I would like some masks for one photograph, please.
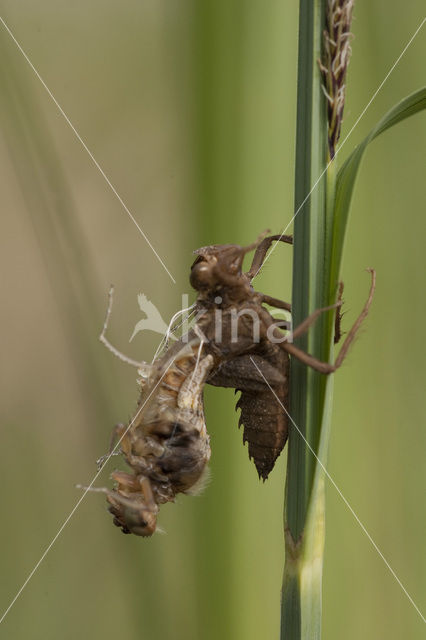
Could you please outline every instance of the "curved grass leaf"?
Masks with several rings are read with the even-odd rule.
[[[333,240],[331,274],[331,286],[334,287],[338,279],[343,250],[345,234],[353,191],[360,164],[367,146],[372,141],[382,133],[396,124],[426,108],[426,88],[423,87],[406,98],[393,107],[377,124],[366,137],[353,151],[339,170],[337,175],[336,184],[334,208]]]
[[[286,544],[286,567],[284,575],[282,613],[282,638],[301,639],[319,639],[321,634],[321,593],[322,559],[324,543],[324,469],[306,447],[305,443],[301,442],[305,455],[314,466],[312,483],[305,483],[305,495],[296,496],[299,502],[308,496],[307,510],[297,524],[304,530],[296,545],[293,538]],[[336,285],[338,281],[346,228],[354,186],[362,158],[369,143],[382,133],[397,123],[426,108],[426,87],[403,100],[387,113],[353,151],[335,176],[335,163],[327,171],[327,219],[330,225],[330,236],[324,235],[321,242],[329,243],[326,253],[329,261],[328,270],[325,263],[323,271],[323,294],[325,299],[321,304],[334,302]],[[307,434],[311,433],[314,425],[318,430],[319,437],[313,450],[324,465],[327,458],[332,406],[333,376],[324,377],[311,375],[311,382],[317,384],[320,391],[320,402],[310,411],[311,429],[306,428]],[[323,348],[332,356],[333,319],[331,315],[323,323],[322,332]],[[312,406],[312,388],[305,387],[307,406]],[[294,480],[297,488],[298,478]],[[300,513],[304,510],[299,505]]]
[[[331,261],[331,266],[329,274],[329,290],[330,300],[334,301],[335,287],[339,277],[345,234],[353,191],[360,164],[368,144],[382,133],[394,125],[426,108],[426,88],[422,88],[404,99],[389,111],[377,124],[366,137],[353,151],[339,170],[336,179],[333,218],[333,239]],[[305,555],[311,556],[311,564],[316,555],[311,550],[318,547],[318,537],[323,543],[323,512],[319,506],[324,502],[324,471],[321,465],[317,462],[305,526],[303,547]],[[325,392],[321,424],[320,439],[317,453],[319,460],[325,463],[327,456],[332,407],[333,376],[328,376],[325,381]],[[332,332],[332,324],[327,328]],[[302,638],[311,636],[302,634]]]

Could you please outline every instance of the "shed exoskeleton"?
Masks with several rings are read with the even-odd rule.
[[[210,456],[210,446],[203,413],[203,389],[205,384],[234,388],[242,393],[236,405],[241,411],[239,423],[244,425],[243,439],[260,477],[266,480],[285,444],[288,436],[288,398],[290,357],[294,357],[323,374],[332,373],[341,365],[354,338],[370,307],[375,287],[375,272],[371,268],[371,285],[368,298],[357,320],[347,334],[334,364],[322,362],[297,347],[292,341],[308,330],[321,313],[338,309],[336,335],[340,336],[340,313],[342,286],[338,287],[338,298],[335,304],[315,311],[298,327],[284,335],[264,304],[291,312],[291,304],[253,290],[252,281],[260,269],[270,246],[274,240],[292,244],[292,236],[263,236],[247,248],[236,245],[213,245],[195,250],[197,257],[191,268],[190,283],[198,293],[194,308],[196,315],[194,327],[150,365],[132,360],[116,351],[104,337],[111,308],[111,298],[101,339],[116,355],[141,368],[141,393],[135,415],[128,425],[118,425],[114,431],[132,473],[117,471],[111,475],[117,484],[113,490],[104,489],[115,524],[125,532],[148,537],[155,531],[158,511],[161,504],[173,501],[178,493],[190,493],[202,481]],[[255,249],[251,268],[245,274],[242,269],[244,256]]]
[[[288,435],[288,401],[290,356],[300,360],[320,373],[331,374],[341,365],[354,338],[370,307],[375,287],[375,272],[371,268],[371,285],[368,298],[357,320],[347,334],[334,364],[323,362],[303,351],[294,344],[294,340],[307,331],[321,313],[337,309],[336,322],[336,336],[340,337],[340,310],[343,285],[336,286],[338,298],[335,304],[315,311],[297,327],[284,336],[264,304],[291,312],[291,304],[253,290],[252,281],[261,268],[269,248],[274,241],[292,244],[292,236],[278,235],[259,239],[255,243],[246,247],[235,245],[213,245],[196,250],[197,258],[192,266],[190,280],[193,287],[198,291],[197,306],[205,311],[197,322],[206,339],[205,352],[217,355],[216,364],[206,382],[212,385],[232,388],[242,392],[236,406],[241,410],[239,425],[244,424],[243,440],[248,443],[249,457],[253,459],[259,475],[263,480],[267,478],[286,443]],[[242,269],[244,256],[254,248],[255,252],[250,269],[244,273]],[[221,332],[218,332],[217,319],[220,308]]]

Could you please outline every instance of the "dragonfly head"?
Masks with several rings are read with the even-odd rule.
[[[210,246],[201,248],[196,251],[197,257],[191,268],[190,278],[190,282],[194,289],[198,291],[216,290],[222,286],[229,286],[231,282],[239,279],[242,275],[242,264],[244,255],[240,246],[236,245],[212,245]]]
[[[107,494],[107,499],[110,504],[109,510],[114,517],[114,524],[122,529],[123,533],[132,533],[139,536],[148,537],[156,531],[157,513],[148,508],[135,494],[135,500],[121,495],[116,490]]]
[[[190,282],[194,289],[205,295],[210,293],[215,295],[224,289],[231,290],[233,289],[250,288],[250,281],[247,275],[242,272],[244,256],[249,252],[257,248],[267,232],[265,232],[253,244],[243,247],[234,244],[212,245],[200,248],[195,251],[197,257],[191,268],[190,278]]]

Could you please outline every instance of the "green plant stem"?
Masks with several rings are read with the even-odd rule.
[[[387,113],[349,157],[337,174],[335,161],[329,163],[327,148],[327,124],[317,62],[320,56],[325,0],[301,0],[300,11],[297,136],[295,201],[296,211],[294,235],[293,290],[293,322],[296,327],[311,311],[335,303],[351,197],[361,159],[370,141],[395,124],[426,108],[426,91],[422,89],[407,97]],[[285,506],[285,542],[286,558],[284,572],[281,617],[281,637],[293,640],[319,639],[321,635],[321,591],[324,539],[325,533],[324,468],[327,458],[332,404],[333,376],[321,376],[293,359],[291,367],[290,410],[291,416]],[[324,314],[297,345],[323,361],[333,361],[334,313]]]
[[[317,461],[304,440],[317,452],[319,447],[325,392],[324,378],[297,361],[293,361],[291,367],[290,412],[296,427],[290,427],[285,509],[286,557],[283,585],[281,620],[281,638],[319,638],[321,626],[321,586],[324,533],[324,515],[323,482],[317,482],[313,491]],[[322,175],[327,161],[327,126],[324,97],[321,88],[321,79],[317,61],[321,54],[321,45],[324,22],[324,2],[317,0],[300,0],[298,91],[296,150],[295,207],[297,213],[294,229],[293,290],[293,322],[296,327],[311,311],[324,305],[328,295],[327,284],[327,252],[331,244],[331,229],[327,193],[328,182],[333,182],[332,176]],[[331,319],[322,317],[307,335],[296,342],[299,347],[323,360],[329,360],[330,342],[326,339]],[[307,529],[307,519],[316,523],[315,528]]]

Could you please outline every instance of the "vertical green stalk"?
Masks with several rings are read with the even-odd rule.
[[[324,381],[320,375],[294,359],[291,367],[290,413],[303,438],[294,426],[290,427],[285,509],[286,558],[283,583],[281,627],[281,637],[286,639],[307,638],[319,638],[321,629],[321,588],[324,535],[324,514],[323,481],[317,483],[313,492],[317,461],[304,440],[317,452],[319,446],[325,390]],[[328,297],[327,284],[328,259],[327,251],[331,244],[331,226],[327,218],[327,175],[322,176],[327,162],[327,123],[324,97],[318,60],[321,56],[322,37],[325,21],[324,0],[300,0],[298,89],[296,152],[295,205],[293,279],[293,322],[295,327],[315,309],[325,305]],[[327,332],[328,318],[321,317],[309,333],[297,341],[297,346],[323,360],[328,360],[330,348]],[[315,522],[314,530],[307,527],[308,519]]]
[[[370,141],[393,125],[423,109],[426,103],[424,89],[412,94],[389,111],[336,172],[335,155],[344,110],[346,73],[350,55],[350,27],[354,0],[300,0],[300,11],[297,133],[293,281],[293,322],[296,327],[312,310],[335,303],[346,226],[352,193],[361,158]],[[324,465],[327,458],[332,402],[333,376],[322,376],[293,359],[291,366],[290,411],[291,415],[285,509],[285,534],[286,556],[283,584],[281,628],[281,637],[289,640],[318,640],[321,635],[321,591],[325,522],[324,487]],[[296,344],[323,361],[332,361],[334,314],[328,312]]]
[[[336,261],[333,255],[341,251],[334,242],[336,190],[335,152],[340,133],[345,97],[345,78],[350,55],[349,39],[353,0],[301,0],[300,8],[297,131],[296,144],[296,164],[293,287],[293,322],[295,327],[314,310],[335,303],[338,273],[332,266]],[[293,423],[290,428],[285,513],[286,562],[284,573],[282,607],[282,638],[321,638],[321,601],[323,554],[325,529],[324,480],[323,465],[327,457],[332,402],[333,376],[322,376],[293,359],[291,366],[290,410]],[[323,314],[304,338],[297,341],[298,346],[323,361],[332,361],[334,313]]]

